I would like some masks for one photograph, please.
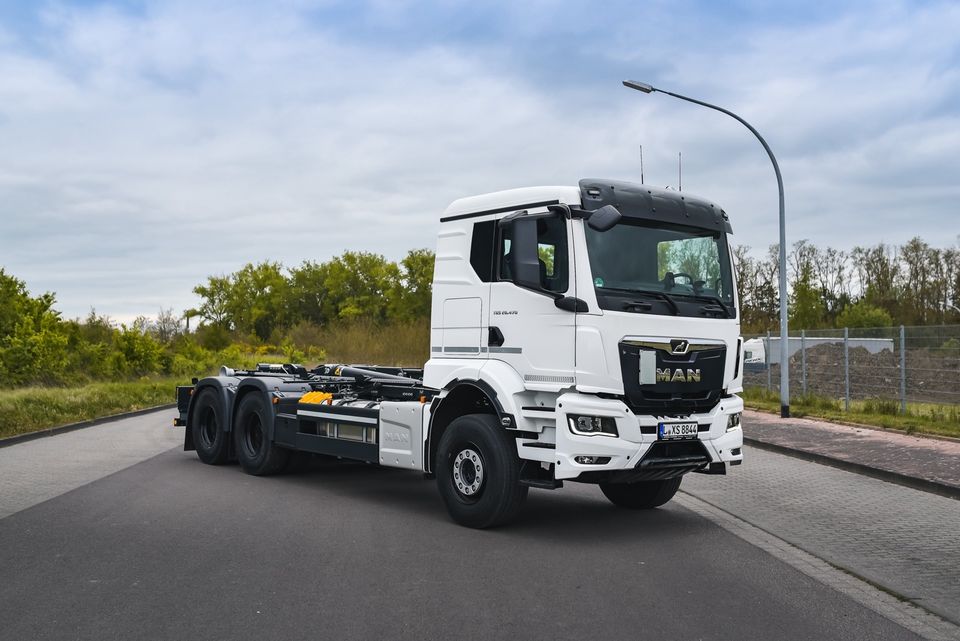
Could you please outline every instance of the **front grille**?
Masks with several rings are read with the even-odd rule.
[[[660,416],[685,415],[697,413],[706,413],[715,407],[721,396],[721,389],[700,394],[695,393],[683,394],[660,394],[653,392],[645,392],[629,395],[625,395],[622,399],[634,414]]]
[[[672,354],[664,349],[655,349],[651,345],[633,344],[629,342],[620,342],[619,349],[624,389],[623,400],[634,413],[648,415],[679,415],[708,412],[718,403],[722,395],[726,350],[725,345],[700,349],[681,355]],[[640,351],[655,351],[657,372],[675,373],[679,370],[685,375],[669,380],[658,380],[654,383],[640,384]],[[688,375],[696,371],[698,379]]]

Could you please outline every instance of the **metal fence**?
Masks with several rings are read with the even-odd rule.
[[[960,325],[799,331],[790,333],[788,344],[790,388],[791,396],[808,395],[839,399],[847,410],[851,401],[873,399],[899,403],[901,413],[905,412],[909,403],[960,404]],[[780,360],[780,338],[769,334],[744,336],[744,385],[779,392]]]

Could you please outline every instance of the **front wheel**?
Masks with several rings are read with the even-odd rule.
[[[474,414],[461,417],[453,421],[444,432],[438,447],[436,473],[440,493],[452,518],[459,524],[474,528],[487,528],[507,523],[516,516],[526,497],[528,488],[520,485],[520,464],[515,440],[506,433],[494,416],[482,414]]]
[[[658,507],[668,502],[676,493],[681,483],[682,476],[669,479],[633,482],[635,483],[600,483],[600,488],[606,498],[618,507],[632,509],[649,509]]]

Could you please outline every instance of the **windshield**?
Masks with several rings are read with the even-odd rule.
[[[671,297],[712,300],[725,306],[733,306],[733,283],[726,239],[723,233],[694,227],[667,225],[651,221],[625,219],[619,224],[607,232],[598,232],[585,225],[590,266],[598,296],[619,292],[656,292]]]

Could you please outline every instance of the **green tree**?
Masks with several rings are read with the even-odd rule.
[[[825,309],[820,290],[814,285],[812,271],[808,266],[801,273],[800,277],[793,282],[790,297],[789,317],[791,326],[797,329],[815,329],[822,326],[825,313]]]
[[[227,328],[231,325],[229,306],[231,301],[232,289],[231,278],[221,275],[208,277],[206,285],[197,285],[192,291],[202,299],[200,307],[195,310],[199,316],[210,323]]]
[[[283,266],[279,263],[267,261],[255,265],[250,263],[231,276],[225,305],[227,316],[235,329],[244,334],[253,334],[262,341],[269,341],[275,329],[287,328],[290,314],[287,304],[289,300],[289,283],[283,273]]]
[[[10,275],[0,268],[0,375],[0,384],[7,386],[36,382],[53,382],[62,378],[67,362],[67,339],[59,313],[52,309],[55,299],[53,294],[48,293],[35,297],[31,297],[24,282]]]
[[[329,263],[319,263],[311,261],[306,261],[298,267],[290,270],[290,287],[288,291],[288,305],[297,321],[306,321],[315,325],[322,325],[331,319],[332,310],[329,300],[329,293],[327,289],[327,279],[330,271]]]
[[[391,298],[394,307],[391,311],[391,318],[407,320],[429,317],[431,311],[432,295],[432,286],[435,258],[434,252],[427,249],[410,250],[400,262],[400,276],[397,290]]]
[[[788,259],[788,265],[791,270],[792,285],[789,302],[789,316],[790,324],[796,329],[816,329],[822,325],[826,310],[822,294],[814,281],[814,267],[818,254],[817,248],[805,239],[795,243]]]
[[[348,252],[329,261],[325,285],[328,295],[325,307],[328,311],[326,317],[347,320],[363,318],[380,323],[388,318],[389,296],[397,290],[400,279],[400,270],[396,264],[385,259],[382,255],[365,252]]]

